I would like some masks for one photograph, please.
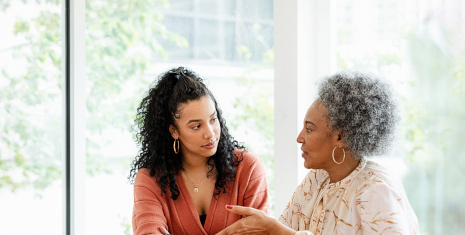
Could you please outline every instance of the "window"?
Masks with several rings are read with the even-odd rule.
[[[418,216],[421,231],[430,231],[435,234],[464,234],[465,207],[459,202],[465,195],[459,182],[463,164],[463,128],[465,89],[464,45],[465,37],[465,4],[458,0],[430,1],[396,1],[392,0],[360,1],[340,1],[198,0],[159,0],[118,1],[96,0],[86,2],[86,35],[86,94],[77,94],[86,97],[87,167],[85,225],[87,234],[131,234],[132,186],[127,181],[130,163],[138,151],[132,136],[133,120],[138,103],[158,74],[170,68],[182,65],[192,69],[202,76],[217,98],[232,134],[260,156],[268,169],[269,186],[273,185],[274,120],[279,117],[280,133],[276,136],[281,162],[291,162],[276,167],[294,177],[298,155],[295,139],[303,115],[291,113],[303,112],[302,96],[308,95],[307,81],[336,70],[329,71],[330,38],[332,9],[337,13],[337,51],[337,69],[355,69],[379,72],[389,78],[399,92],[398,97],[404,114],[400,132],[401,140],[390,158],[378,159],[393,169],[402,180],[411,203]],[[0,41],[0,184],[1,234],[32,233],[40,230],[55,235],[63,231],[63,190],[66,185],[62,180],[64,137],[62,49],[63,45],[62,2],[46,0],[2,1],[0,5]],[[273,94],[274,82],[280,80],[280,85],[291,83],[288,93]],[[279,96],[276,109],[292,117],[273,115],[273,96]],[[280,174],[279,185],[294,188],[285,174]],[[275,40],[280,62],[273,66]],[[283,207],[288,199],[282,193],[280,201]],[[279,34],[273,34],[277,27],[276,18],[280,24]],[[25,220],[32,226],[17,226]],[[279,78],[273,75],[279,66]],[[277,19],[274,13],[281,14]]]
[[[63,76],[62,65],[62,23],[61,1],[1,1],[0,6],[0,77],[0,195],[0,208],[1,234],[33,234],[39,231],[45,231],[49,234],[59,234],[62,230],[62,191],[64,186],[62,179],[64,132],[64,121],[62,106],[62,80]],[[23,225],[27,220],[27,226]]]
[[[465,99],[465,70],[464,59],[465,19],[462,13],[465,9],[465,4],[460,1],[371,1],[353,1],[339,0],[337,9],[338,17],[337,35],[338,69],[355,69],[379,72],[387,77],[396,88],[403,115],[399,139],[392,157],[380,160],[399,176],[402,180],[411,204],[419,220],[420,231],[435,234],[460,234],[465,232],[465,227],[462,222],[465,217],[465,207],[461,201],[465,195],[465,191],[457,184],[462,177],[461,166],[465,165],[463,139],[464,128],[461,121],[465,116],[465,108],[459,103]]]
[[[272,100],[273,78],[272,53],[273,44],[272,1],[148,1],[118,1],[97,0],[86,2],[86,13],[87,101],[86,129],[87,141],[86,220],[86,234],[132,234],[131,221],[133,202],[133,187],[127,181],[131,163],[138,151],[132,133],[137,107],[151,84],[159,74],[173,67],[184,66],[192,69],[203,78],[216,97],[234,137],[245,144],[262,158],[271,177],[273,162],[273,104]],[[247,11],[261,12],[257,15],[248,14]],[[266,7],[258,11],[259,5]]]
[[[169,59],[171,61],[208,61],[216,63],[221,63],[240,64],[244,66],[252,62],[260,64],[263,60],[265,54],[269,52],[272,47],[273,31],[273,9],[272,2],[268,0],[262,1],[246,1],[242,0],[234,1],[221,1],[204,0],[200,1],[172,1],[167,8],[161,8],[157,10],[165,15],[165,19],[161,21],[170,31],[183,37],[187,42],[187,46],[178,46],[182,43],[173,43],[173,41],[168,41],[163,43],[164,47],[171,52]]]
[[[202,76],[219,101],[231,131],[238,141],[242,141],[263,159],[270,175],[272,170],[273,108],[273,55],[273,10],[272,1],[191,1],[187,0],[155,1],[99,1],[86,1],[85,9],[75,9],[76,4],[70,6],[71,13],[86,14],[86,94],[80,91],[71,98],[85,99],[86,112],[86,200],[85,215],[78,216],[85,219],[86,234],[131,234],[132,188],[127,179],[130,164],[138,150],[132,137],[132,126],[137,106],[150,85],[160,73],[170,68],[182,65],[192,69]],[[63,197],[67,182],[62,182],[65,139],[64,132],[63,88],[62,53],[65,49],[62,30],[63,7],[61,1],[5,1],[0,4],[2,45],[0,49],[0,108],[5,111],[0,117],[0,194],[2,198],[0,219],[7,222],[2,224],[1,233],[34,233],[41,230],[55,235],[67,230],[61,227],[67,218],[62,205],[67,199]],[[33,226],[17,226],[25,219]],[[75,222],[77,227],[82,227],[81,221]],[[16,206],[23,205],[24,210]]]

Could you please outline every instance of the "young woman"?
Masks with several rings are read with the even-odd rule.
[[[267,185],[264,167],[260,159],[247,150],[229,135],[224,119],[214,97],[195,73],[182,67],[168,71],[160,76],[155,87],[151,88],[139,106],[136,121],[138,128],[136,136],[141,148],[140,152],[134,161],[129,178],[134,184],[133,231],[135,235],[144,234],[216,234],[242,217],[226,211],[225,206],[230,204],[250,207],[269,212]]]

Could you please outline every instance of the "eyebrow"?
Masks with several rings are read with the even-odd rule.
[[[308,124],[310,124],[316,127],[316,126],[313,122],[309,121],[305,121],[306,126]]]
[[[185,124],[188,125],[191,123],[196,122],[200,122],[203,120],[199,119],[192,119],[194,120],[190,120]],[[210,116],[210,118],[216,115],[217,113],[215,110]]]

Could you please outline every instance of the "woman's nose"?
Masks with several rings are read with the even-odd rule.
[[[212,139],[214,136],[215,135],[214,128],[212,125],[209,125],[204,135],[204,138],[208,139]]]
[[[297,137],[297,142],[299,143],[303,143],[303,137],[302,136],[303,130],[302,130]]]

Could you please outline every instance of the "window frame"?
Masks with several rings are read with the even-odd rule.
[[[63,51],[64,59],[62,63],[63,73],[63,104],[65,132],[65,149],[63,159],[63,181],[65,184],[63,188],[63,234],[70,235],[85,234],[85,190],[86,168],[86,158],[85,115],[86,111],[85,100],[86,95],[85,91],[86,79],[85,66],[86,62],[85,57],[85,0],[64,0],[62,12],[65,14],[62,19]]]
[[[316,94],[315,83],[317,79],[336,71],[336,8],[336,0],[308,0],[304,1],[294,0],[284,1],[274,0],[274,56],[275,60],[274,67],[275,74],[274,81],[274,99],[275,109],[274,116],[275,160],[274,164],[275,179],[275,202],[274,217],[278,218],[290,199],[295,189],[308,172],[303,166],[303,160],[300,155],[300,145],[295,141],[303,125],[303,119]]]

